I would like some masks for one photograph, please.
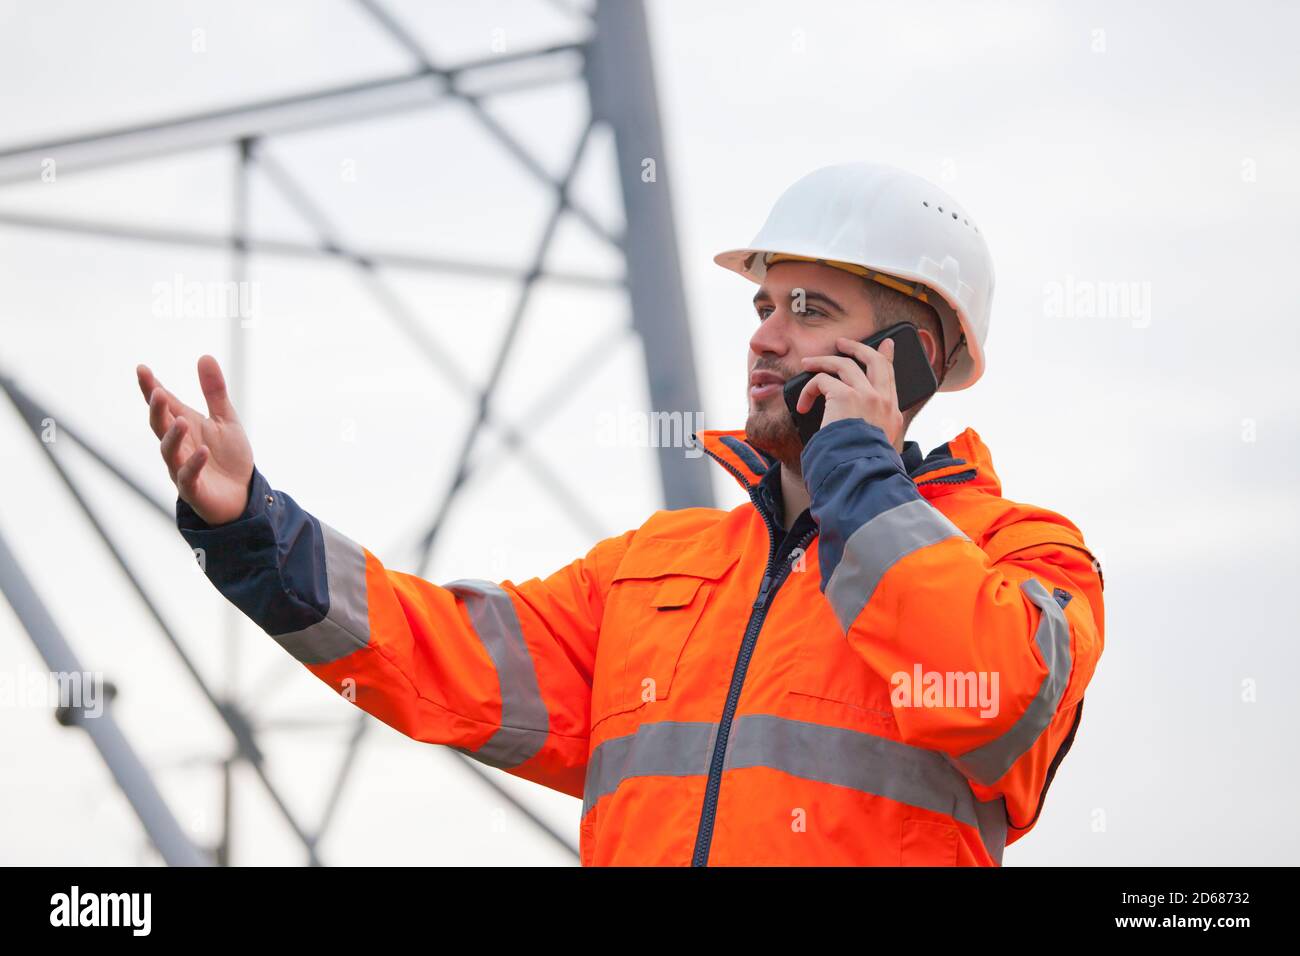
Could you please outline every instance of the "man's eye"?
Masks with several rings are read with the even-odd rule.
[[[803,309],[792,309],[796,314],[820,317],[825,317],[826,314],[821,310],[813,307],[806,307]],[[774,310],[771,306],[760,306],[755,310],[760,321],[768,317],[768,314]]]

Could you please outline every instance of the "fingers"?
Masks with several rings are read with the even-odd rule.
[[[187,420],[183,418],[174,418],[163,437],[160,447],[162,457],[173,476],[178,475],[184,463],[183,446],[184,438],[188,434],[189,426]]]
[[[156,436],[161,439],[166,435],[175,418],[165,389],[155,386],[149,399],[149,423]]]
[[[203,470],[212,455],[209,448],[203,444],[187,455],[187,439],[193,429],[202,425],[204,418],[200,413],[181,402],[161,385],[148,367],[142,364],[136,368],[138,385],[148,404],[150,426],[160,440],[160,451],[182,497],[191,503],[197,499],[197,491]],[[216,362],[211,356],[204,356],[199,363],[200,382],[213,418],[234,418],[234,413],[227,397],[224,379]]]
[[[148,403],[155,388],[160,387],[151,370],[145,365],[141,364],[136,367],[138,385],[147,403]]]
[[[147,366],[139,365],[137,369],[137,375],[138,383],[146,402],[150,402],[155,391],[161,390],[166,398],[171,414],[180,415],[185,411],[194,411],[178,399],[159,382]]]
[[[833,375],[825,372],[821,372],[813,376],[801,391],[796,404],[797,410],[801,413],[806,413],[810,410],[818,395],[825,395],[828,399],[839,393],[852,393],[852,389]]]
[[[143,364],[137,366],[137,382],[145,399],[150,405],[150,424],[157,437],[161,439],[170,425],[173,417],[186,417],[192,425],[200,425],[206,417],[181,401],[160,383],[149,368]],[[161,394],[162,408],[155,408],[155,398]],[[224,381],[220,387],[224,392]]]
[[[237,415],[229,398],[223,373],[216,359],[210,355],[203,355],[198,362],[198,374],[201,387],[208,407],[209,417],[218,421],[237,421]]]
[[[183,499],[192,502],[198,497],[196,493],[202,470],[208,461],[210,454],[208,447],[204,445],[198,448],[189,458],[180,469],[177,474],[177,487]]]
[[[823,355],[806,357],[801,360],[805,370],[819,369],[834,375],[846,384],[860,390],[869,382],[867,376],[860,365],[851,358],[840,356]]]
[[[883,342],[879,353],[887,360],[887,372],[891,390],[895,389],[895,375],[894,360],[896,348],[896,343],[894,339],[890,338]]]
[[[866,366],[866,375],[870,382],[883,394],[891,394],[895,388],[893,372],[894,339],[887,339],[881,343],[879,351],[859,341],[840,336],[837,340],[837,347],[846,354],[854,356]]]

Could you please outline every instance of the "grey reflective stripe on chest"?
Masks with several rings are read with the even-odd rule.
[[[600,798],[616,791],[623,781],[637,776],[701,776],[707,773],[709,760],[717,732],[717,724],[712,722],[660,721],[641,725],[635,733],[605,740],[590,754],[583,796],[583,816],[587,814]]]
[[[845,787],[939,813],[978,829],[989,855],[1000,864],[1006,836],[1005,804],[1000,798],[982,803],[976,798],[965,778],[951,766],[942,753],[858,731],[770,715],[747,715],[737,719],[726,758],[725,768],[770,767],[800,778]]]
[[[477,751],[454,748],[491,766],[506,770],[524,763],[541,750],[549,733],[549,716],[542,697],[534,663],[526,645],[519,620],[510,596],[494,582],[477,579],[460,579],[441,586],[456,595],[465,605],[475,632],[493,663],[499,680],[502,705],[501,724],[491,738]]]
[[[757,767],[775,769],[801,779],[843,787],[939,813],[976,828],[989,855],[1000,865],[1006,836],[1005,803],[1001,798],[980,802],[964,777],[937,751],[923,749],[863,732],[765,714],[737,716],[728,744],[723,773]],[[584,817],[602,797],[615,793],[624,781],[640,776],[705,776],[717,729],[716,723],[664,721],[642,724],[635,733],[602,741],[592,753],[586,777],[583,808]]]

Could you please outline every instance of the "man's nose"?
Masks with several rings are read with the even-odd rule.
[[[789,340],[787,322],[783,307],[776,307],[766,319],[761,320],[750,340],[750,348],[757,355],[768,353],[783,355],[789,350]]]

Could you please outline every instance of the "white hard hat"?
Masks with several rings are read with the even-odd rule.
[[[865,275],[934,306],[943,322],[946,348],[953,354],[940,391],[955,391],[971,386],[982,374],[994,280],[992,259],[982,234],[967,212],[946,193],[919,176],[887,166],[871,163],[851,163],[820,168],[799,179],[780,196],[750,247],[719,253],[713,261],[760,283],[771,261],[792,258],[819,261]]]

